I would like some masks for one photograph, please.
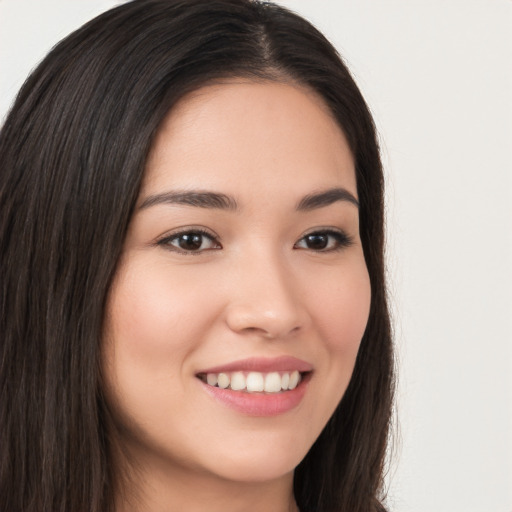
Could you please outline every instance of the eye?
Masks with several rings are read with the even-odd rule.
[[[294,248],[305,249],[322,252],[335,251],[351,245],[352,241],[351,237],[340,231],[334,230],[323,230],[310,233],[306,235],[295,244]]]
[[[207,250],[220,249],[221,247],[217,239],[211,234],[203,230],[195,229],[190,229],[192,230],[183,231],[173,234],[162,239],[157,242],[158,245],[182,253],[199,253]]]

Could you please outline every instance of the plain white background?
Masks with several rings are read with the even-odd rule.
[[[388,261],[399,370],[397,411],[398,425],[391,469],[388,476],[390,510],[394,512],[512,512],[512,0],[284,0],[280,2],[313,21],[333,42],[349,65],[375,116],[381,139],[387,179],[388,223]],[[0,120],[29,71],[59,39],[93,16],[120,2],[109,0],[0,0]]]

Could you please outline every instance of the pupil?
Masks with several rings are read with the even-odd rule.
[[[190,234],[182,235],[179,240],[179,245],[181,249],[188,250],[196,250],[200,248],[202,243],[202,234]]]
[[[307,244],[309,248],[314,249],[323,249],[327,247],[328,241],[328,236],[323,234],[312,234],[307,236]]]

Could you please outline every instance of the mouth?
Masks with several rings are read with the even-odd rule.
[[[314,370],[311,364],[297,358],[286,356],[275,358],[252,358],[238,361],[202,370],[195,375],[203,388],[214,400],[244,415],[261,417],[281,415],[296,408],[301,402],[305,395]]]
[[[208,386],[240,392],[249,393],[259,393],[272,394],[281,393],[294,390],[311,372],[301,372],[297,370],[292,371],[278,372],[258,372],[254,371],[250,372],[237,371],[233,372],[205,373],[200,373],[196,376]]]

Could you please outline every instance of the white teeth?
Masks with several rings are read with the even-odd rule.
[[[260,392],[264,390],[264,378],[262,374],[258,372],[250,372],[247,377],[246,382],[246,388],[248,392]]]
[[[217,383],[218,379],[216,374],[212,374],[210,373],[208,374],[207,375],[207,383],[211,386],[215,386]]]
[[[288,389],[292,390],[295,389],[299,382],[300,376],[299,372],[297,371],[295,371],[291,373],[290,378]]]
[[[295,371],[282,373],[276,372],[263,373],[259,372],[250,372],[246,374],[240,371],[231,374],[225,373],[218,373],[220,374],[210,373],[206,374],[206,378],[203,378],[209,386],[216,386],[223,389],[229,388],[234,391],[245,391],[251,393],[261,392],[270,393],[277,393],[283,391],[295,389],[301,380],[301,374],[296,369]]]
[[[219,373],[217,378],[219,387],[224,389],[228,387],[230,383],[230,379],[228,375],[224,373]]]
[[[281,377],[278,372],[269,373],[265,376],[264,385],[264,392],[277,392],[281,391]]]
[[[241,372],[236,372],[231,375],[231,389],[234,390],[242,390],[246,388],[246,379],[243,373]]]

